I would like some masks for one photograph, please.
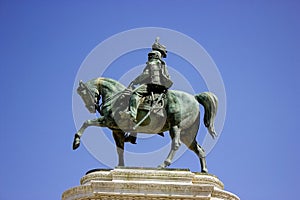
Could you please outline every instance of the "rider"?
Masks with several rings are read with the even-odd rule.
[[[134,89],[133,93],[130,99],[129,111],[126,113],[131,115],[132,120],[136,122],[137,114],[137,110],[141,102],[141,98],[150,94],[153,93],[157,94],[166,93],[168,89],[172,86],[173,82],[170,79],[166,65],[162,58],[166,58],[167,54],[166,47],[158,42],[159,38],[156,38],[155,42],[152,46],[152,51],[148,55],[148,59],[147,64],[142,74],[138,76],[135,80],[130,83],[129,88],[132,89],[134,88],[134,85],[140,85],[135,89]]]

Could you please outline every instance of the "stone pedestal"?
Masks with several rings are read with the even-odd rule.
[[[186,169],[165,169],[143,168],[138,168],[118,167],[111,170],[94,170],[89,172],[81,178],[81,185],[67,190],[62,194],[62,200],[145,200],[187,200],[191,199],[200,200],[236,200],[240,199],[236,195],[224,190],[224,185],[216,176],[203,173],[193,173]]]

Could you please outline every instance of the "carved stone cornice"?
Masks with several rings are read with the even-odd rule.
[[[194,199],[202,200],[215,199],[213,200],[223,199],[238,200],[239,198],[235,195],[224,190],[224,185],[216,176],[204,173],[193,173],[186,169],[165,169],[143,168],[134,168],[118,167],[111,170],[94,170],[89,172],[81,178],[81,185],[65,191],[62,196],[62,200],[97,200],[108,199],[112,200],[116,199],[121,200],[138,200],[143,199],[150,200],[177,199],[175,200]]]

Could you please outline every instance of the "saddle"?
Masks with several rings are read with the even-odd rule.
[[[158,117],[162,117],[161,118],[165,117],[165,114],[164,109],[166,106],[166,93],[155,93],[151,92],[150,95],[147,95],[140,98],[140,103],[138,108],[138,112],[142,111],[146,113],[143,117],[138,120],[133,128],[133,130],[139,126],[142,126],[147,124],[142,123],[147,121],[146,119],[151,115],[149,114],[154,114]],[[124,90],[118,100],[118,107],[119,109],[114,112],[113,111],[113,116],[118,116],[124,119],[130,116],[127,116],[129,115],[123,113],[127,113],[128,107],[130,102],[130,98],[132,94],[132,90]]]

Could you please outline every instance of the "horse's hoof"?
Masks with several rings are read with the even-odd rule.
[[[202,168],[201,173],[208,173],[208,170],[207,169],[203,169]]]
[[[76,150],[80,145],[80,143],[73,143],[73,150]]]
[[[73,143],[73,150],[77,149],[80,145],[80,139],[79,138],[75,136]]]
[[[156,168],[161,169],[163,169],[167,166],[163,166],[165,165],[163,164],[160,165]]]
[[[168,161],[164,161],[164,163],[163,163],[157,167],[159,169],[163,169],[167,167],[172,163]]]

